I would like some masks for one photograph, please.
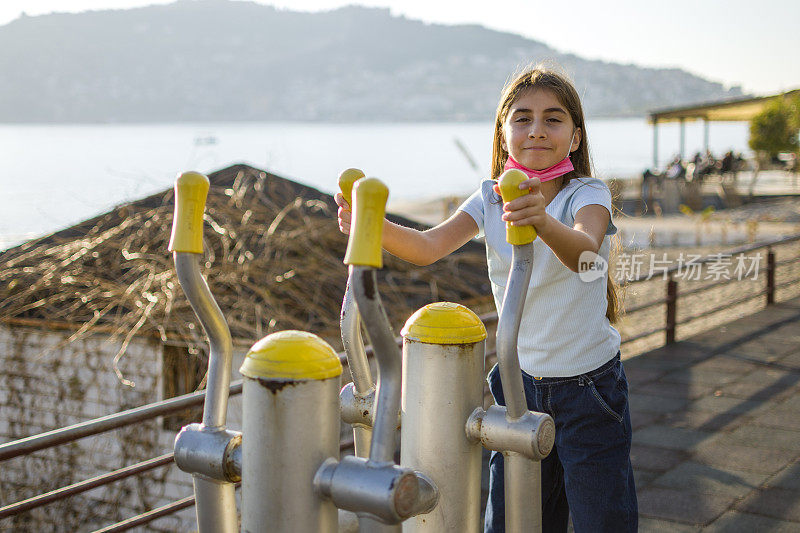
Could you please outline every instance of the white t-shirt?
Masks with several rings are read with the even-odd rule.
[[[553,251],[538,237],[534,242],[533,268],[519,333],[518,350],[521,369],[536,377],[559,377],[574,376],[594,370],[614,357],[620,348],[620,334],[606,319],[608,272],[602,277],[590,282],[582,281],[579,275],[563,265]],[[492,188],[494,181],[486,178],[479,189],[458,208],[474,218],[485,240],[489,275],[497,309],[500,309],[511,265],[512,247],[506,240],[505,223],[502,219],[502,202]],[[598,178],[573,178],[546,207],[546,212],[569,227],[574,226],[574,218],[579,209],[590,204],[603,205],[612,214],[611,194],[607,186]],[[610,237],[618,231],[610,219],[599,253],[608,264]]]

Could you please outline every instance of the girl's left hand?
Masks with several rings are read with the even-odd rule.
[[[531,178],[520,183],[519,189],[530,189],[529,194],[525,194],[509,202],[504,203],[503,207],[504,213],[501,218],[505,221],[509,221],[515,226],[531,225],[535,227],[538,233],[544,231],[548,223],[549,217],[545,211],[546,204],[545,199],[541,191],[541,184],[539,178]],[[499,185],[495,184],[494,187],[495,192],[500,195]]]

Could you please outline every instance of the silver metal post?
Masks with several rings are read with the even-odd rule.
[[[511,269],[499,316],[497,332],[497,357],[506,405],[506,415],[509,420],[519,419],[528,412],[517,349],[518,334],[533,263],[533,242],[513,246]],[[541,530],[541,506],[533,503],[541,500],[540,465],[518,454],[511,452],[504,452],[505,516],[506,532],[515,533]]]
[[[352,288],[352,271],[348,276],[348,280],[341,311],[340,323],[343,346],[347,356],[348,364],[356,394],[360,396],[367,396],[374,390],[374,386],[368,361],[364,347],[361,332],[361,322]],[[372,434],[371,428],[363,424],[353,424],[355,455],[359,457],[368,457],[370,452],[370,442]]]
[[[203,427],[213,431],[223,429],[226,421],[228,394],[230,384],[232,357],[232,343],[229,328],[200,271],[199,265],[200,255],[194,253],[174,252],[174,259],[179,281],[192,307],[199,319],[209,339],[210,348],[209,357],[209,371],[203,415]],[[193,474],[196,499],[196,509],[199,533],[224,533],[237,531],[238,521],[235,499],[235,488],[233,483],[213,480],[197,474]]]
[[[238,436],[225,430],[232,361],[232,343],[229,328],[200,271],[199,262],[203,252],[203,215],[210,183],[207,177],[195,172],[185,172],[178,177],[175,184],[175,210],[168,249],[172,252],[179,281],[209,340],[210,345],[208,375],[202,424],[198,427],[184,428],[176,440],[176,464],[180,467],[182,463],[194,479],[198,525],[200,533],[232,533],[239,528],[234,495],[234,485],[228,475],[223,479],[212,479],[210,472],[224,475],[224,468],[205,469],[202,460],[198,465],[191,458],[204,455],[207,450],[184,448],[181,443],[190,442],[204,448],[207,443],[216,451],[210,456],[223,463],[228,443],[233,447],[238,443]]]
[[[542,527],[541,504],[541,462],[532,460],[515,452],[503,452],[504,466],[505,504],[505,528],[508,533],[519,533],[540,532]],[[509,492],[509,486],[514,488]]]
[[[353,189],[354,215],[345,261],[349,266],[349,279],[358,310],[373,348],[378,368],[378,375],[372,421],[373,430],[368,459],[348,456],[339,461],[331,459],[321,466],[314,480],[316,493],[329,499],[339,508],[352,511],[359,515],[360,530],[364,532],[397,531],[399,523],[416,514],[431,512],[438,500],[438,491],[430,478],[412,470],[399,467],[394,461],[401,390],[401,356],[378,292],[375,269],[382,267],[381,246],[383,222],[388,189],[378,179],[366,178],[357,182]],[[351,173],[356,178],[364,175],[359,171]]]
[[[531,276],[533,263],[533,243],[514,245],[512,253],[512,265],[498,320],[497,333],[497,356],[499,368],[507,410],[507,416],[512,419],[517,419],[524,415],[528,410],[525,398],[522,378],[517,349],[518,334],[527,291]]]
[[[440,490],[439,503],[430,513],[413,517],[403,523],[403,533],[477,532],[480,528],[481,466],[482,452],[479,440],[468,438],[465,426],[474,410],[482,406],[484,369],[485,329],[479,318],[466,308],[456,304],[438,303],[429,305],[412,315],[403,329],[403,357],[401,451],[401,465],[425,472]]]
[[[397,430],[397,419],[400,406],[402,370],[402,356],[399,348],[395,342],[389,321],[381,302],[374,268],[350,265],[354,293],[358,306],[358,311],[365,324],[367,333],[372,344],[379,370],[376,390],[377,396],[369,461],[379,463],[393,463]]]
[[[374,268],[351,265],[349,269],[349,279],[353,282],[347,285],[353,288],[353,293],[357,302],[358,312],[365,324],[366,331],[372,345],[379,371],[376,388],[376,399],[372,435],[369,447],[369,458],[368,465],[372,463],[381,464],[394,463],[394,458],[397,430],[397,419],[400,407],[402,370],[402,355],[395,341],[388,318],[382,305],[377,287],[376,273]],[[388,533],[401,531],[402,526],[385,524],[366,516],[359,519],[361,533]]]
[[[174,252],[174,259],[180,284],[208,337],[210,345],[208,376],[203,414],[203,426],[210,428],[225,427],[232,363],[232,342],[229,328],[200,271],[199,264],[201,256],[197,254]]]
[[[338,511],[331,501],[320,497],[314,492],[313,479],[320,466],[326,459],[338,457],[339,417],[338,390],[339,376],[330,379],[320,380],[257,379],[245,378],[243,395],[243,440],[242,531],[253,532],[269,531],[276,533],[312,532],[331,533],[337,531]]]

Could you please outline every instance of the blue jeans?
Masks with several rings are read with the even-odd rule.
[[[547,413],[553,417],[556,427],[555,446],[549,456],[542,461],[542,532],[566,532],[571,512],[575,532],[636,532],[638,527],[638,512],[633,473],[630,460],[631,426],[628,404],[628,386],[619,354],[595,370],[579,376],[535,379],[523,371],[523,382],[529,410]],[[489,494],[485,517],[485,533],[497,533],[505,531],[503,453],[491,452]],[[488,377],[491,392],[497,404],[505,405],[498,367],[494,366]]]

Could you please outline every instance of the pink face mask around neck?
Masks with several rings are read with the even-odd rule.
[[[541,170],[530,169],[520,164],[509,155],[507,160],[504,166],[504,170],[516,169],[520,170],[530,178],[538,177],[541,182],[546,182],[564,175],[575,169],[569,155],[559,162],[548,168]]]

